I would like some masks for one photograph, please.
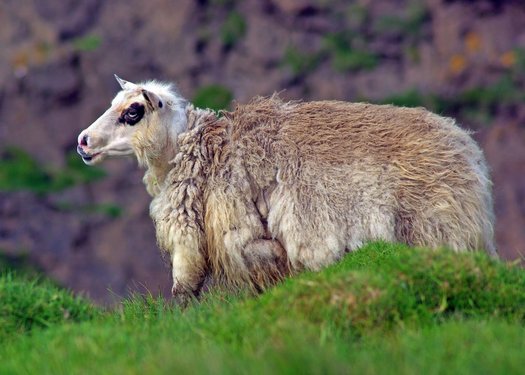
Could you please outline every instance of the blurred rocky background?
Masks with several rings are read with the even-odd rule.
[[[105,110],[118,89],[113,73],[133,82],[153,78],[176,82],[184,95],[201,106],[228,108],[232,99],[243,102],[256,95],[268,95],[276,91],[287,99],[334,99],[426,107],[440,114],[456,117],[464,127],[472,130],[485,152],[492,170],[497,221],[496,236],[500,254],[507,259],[520,259],[525,252],[525,1],[455,0],[237,0],[113,0],[1,0],[0,5],[0,266],[34,267],[61,283],[102,303],[109,303],[133,291],[166,292],[170,288],[169,272],[156,247],[153,226],[148,216],[149,199],[141,182],[142,174],[134,160],[113,160],[98,168],[85,167],[75,153],[76,136]]]

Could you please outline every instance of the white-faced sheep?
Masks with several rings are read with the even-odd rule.
[[[171,255],[174,296],[183,301],[197,293],[205,276],[232,287],[246,285],[257,290],[263,289],[285,276],[303,270],[317,270],[338,260],[347,252],[356,250],[368,240],[394,241],[433,248],[444,246],[459,252],[483,249],[495,256],[491,184],[483,154],[472,138],[451,119],[438,116],[424,109],[332,101],[304,102],[284,102],[276,97],[255,99],[219,116],[213,111],[195,108],[180,96],[171,85],[152,81],[136,85],[118,78],[122,88],[107,111],[78,136],[78,151],[87,165],[95,164],[110,155],[135,155],[146,170],[144,182],[153,199],[150,208],[160,248]]]

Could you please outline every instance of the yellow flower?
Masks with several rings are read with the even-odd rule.
[[[455,75],[462,73],[465,69],[467,65],[467,62],[464,56],[460,54],[455,54],[450,58],[449,63],[449,71]]]
[[[507,51],[500,56],[500,62],[504,67],[509,68],[515,65],[517,59],[515,51]]]
[[[467,51],[473,53],[471,52],[476,52],[480,50],[482,41],[480,35],[474,32],[469,32],[465,37],[464,41]]]

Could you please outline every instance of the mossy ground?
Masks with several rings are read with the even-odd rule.
[[[0,278],[0,373],[40,373],[61,374],[105,372],[110,373],[333,373],[519,373],[525,368],[525,358],[522,354],[525,343],[525,270],[493,260],[482,254],[456,254],[449,251],[430,251],[383,243],[373,243],[346,257],[339,263],[319,273],[305,273],[288,280],[257,297],[230,294],[216,291],[182,311],[168,301],[151,296],[137,296],[124,302],[116,309],[102,311],[50,284],[18,277],[6,271]]]

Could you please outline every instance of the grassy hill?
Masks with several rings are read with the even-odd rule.
[[[525,366],[525,270],[493,260],[482,254],[457,254],[447,251],[430,251],[383,243],[372,243],[347,257],[341,262],[319,273],[306,273],[285,282],[260,296],[232,295],[217,291],[182,311],[165,300],[151,296],[136,296],[112,311],[103,311],[51,284],[3,271],[0,277],[0,374],[25,373],[54,374],[95,373],[140,374],[173,373],[367,373],[376,374],[522,373]]]

